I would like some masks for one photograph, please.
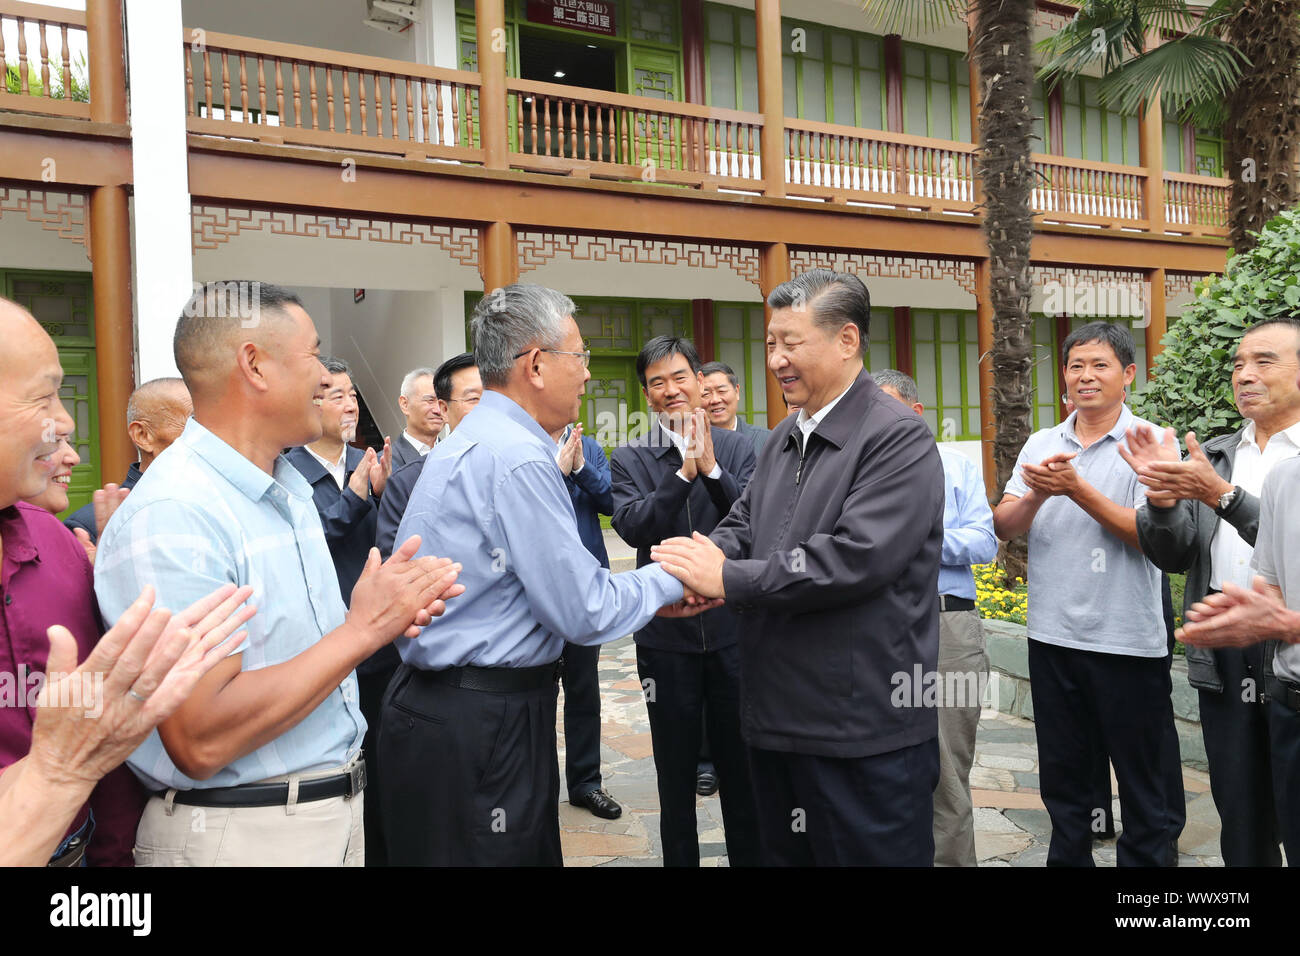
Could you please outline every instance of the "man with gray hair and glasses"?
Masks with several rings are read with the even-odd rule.
[[[543,287],[515,284],[492,291],[473,311],[474,355],[485,390],[475,412],[429,454],[399,528],[398,539],[421,534],[421,554],[451,551],[463,568],[464,601],[452,602],[440,623],[399,648],[404,660],[388,689],[381,718],[380,759],[385,826],[393,865],[562,865],[557,806],[560,783],[555,739],[558,664],[565,643],[596,645],[632,633],[658,612],[686,616],[717,605],[716,601],[685,607],[683,586],[656,565],[614,576],[583,546],[550,435],[577,419],[589,361],[568,297]]]
[[[405,421],[404,431],[392,444],[393,471],[421,458],[429,452],[437,441],[446,423],[445,415],[434,388],[434,369],[427,367],[420,367],[410,371],[403,378],[399,400],[399,406]]]

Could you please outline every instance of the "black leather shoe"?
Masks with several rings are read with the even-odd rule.
[[[703,796],[710,796],[717,792],[719,784],[716,773],[710,770],[703,770],[697,773],[697,794]]]
[[[583,806],[596,816],[607,819],[616,819],[620,817],[622,810],[621,805],[617,802],[603,789],[597,789],[584,794],[578,802],[578,805]]]

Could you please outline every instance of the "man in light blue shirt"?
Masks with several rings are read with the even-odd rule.
[[[983,688],[987,681],[988,661],[979,613],[975,605],[976,590],[971,565],[992,562],[999,547],[993,528],[993,517],[979,473],[970,459],[940,446],[939,451],[943,466],[945,490],[944,527],[938,582],[940,597],[940,636],[937,675],[942,697],[939,716],[940,779],[934,795],[935,866],[976,866],[973,811],[968,777],[973,763]],[[881,389],[921,415],[924,410],[915,381],[900,371],[889,369],[871,374]]]
[[[555,736],[558,662],[565,642],[590,645],[616,639],[641,627],[663,607],[683,600],[683,586],[656,565],[614,576],[583,546],[550,435],[578,418],[588,359],[568,297],[538,286],[510,285],[485,296],[473,315],[474,355],[486,390],[474,413],[430,453],[401,522],[398,537],[421,535],[421,553],[452,553],[461,566],[466,593],[416,639],[398,646],[404,661],[389,687],[382,713],[380,743],[385,825],[393,865],[561,865],[558,810],[559,778]],[[689,609],[679,604],[667,613],[687,614],[713,605]]]
[[[153,586],[162,606],[183,607],[226,583],[252,586],[257,615],[249,622],[247,643],[201,680],[188,700],[127,761],[152,792],[137,834],[136,861],[139,865],[362,865],[363,776],[357,759],[366,724],[359,710],[354,666],[404,632],[414,636],[459,590],[450,561],[410,558],[419,542],[408,542],[381,566],[374,550],[345,609],[310,487],[279,450],[315,441],[321,436],[320,402],[330,379],[319,359],[319,339],[311,319],[293,294],[268,284],[241,280],[208,284],[188,302],[175,332],[175,361],[193,397],[194,412],[179,440],[158,457],[104,530],[97,555],[96,596],[107,621],[116,619],[146,583]]]

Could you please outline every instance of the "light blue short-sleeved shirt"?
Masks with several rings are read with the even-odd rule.
[[[1038,510],[1028,534],[1028,632],[1031,639],[1068,648],[1141,657],[1164,657],[1168,652],[1158,570],[1140,553],[1106,530],[1074,502],[1063,496],[1052,496]],[[1030,491],[1019,471],[1025,463],[1037,464],[1053,454],[1076,452],[1070,463],[1089,484],[1120,507],[1137,508],[1145,502],[1145,488],[1117,450],[1128,428],[1138,425],[1157,427],[1133,415],[1125,404],[1115,426],[1085,450],[1073,430],[1077,411],[1058,426],[1033,433],[1023,446],[1004,494],[1022,497]]]
[[[977,595],[971,565],[989,563],[997,557],[998,543],[994,530],[992,513],[981,477],[974,463],[959,453],[940,447],[945,483],[944,532],[938,581],[939,594],[974,600]]]
[[[309,483],[281,455],[270,476],[191,417],[179,439],[153,462],[104,530],[96,555],[95,590],[105,622],[115,621],[148,583],[156,589],[156,606],[179,611],[224,584],[251,585],[257,613],[247,624],[248,638],[241,653],[242,671],[258,670],[291,660],[343,623],[346,612]],[[357,680],[353,672],[303,720],[276,739],[238,759],[203,782],[189,778],[175,767],[155,730],[126,762],[150,789],[186,789],[235,786],[282,775],[323,770],[345,764],[358,753],[367,724],[359,710]]]
[[[683,585],[655,564],[615,576],[592,556],[580,539],[572,502],[555,459],[556,444],[524,409],[501,392],[488,389],[473,412],[428,455],[395,537],[400,543],[413,534],[421,535],[419,554],[449,557],[463,565],[458,579],[466,592],[447,602],[446,611],[413,640],[398,638],[397,645],[404,661],[420,669],[439,670],[456,666],[527,667],[551,663],[560,657],[564,643],[597,644],[626,635],[644,626],[661,606],[681,600]]]

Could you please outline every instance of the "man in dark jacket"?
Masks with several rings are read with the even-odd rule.
[[[741,394],[739,380],[734,370],[723,362],[708,362],[701,367],[701,401],[713,427],[734,431],[746,437],[752,442],[756,458],[760,453],[770,434],[770,429],[749,423],[737,413]]]
[[[348,444],[355,438],[359,412],[357,395],[347,363],[328,357],[321,359],[331,378],[321,405],[322,437],[312,444],[289,449],[284,456],[312,486],[313,500],[319,513],[344,603],[350,606],[351,596],[374,542],[377,516],[376,498],[382,494],[391,471],[391,444],[387,439],[381,455],[370,449],[363,451]],[[386,866],[387,857],[379,814],[377,748],[380,705],[387,683],[400,660],[393,645],[386,645],[356,667],[361,710],[368,724],[362,746],[371,798],[363,808],[367,866]]]
[[[483,385],[472,353],[464,352],[444,361],[432,375],[432,386],[439,406],[438,419],[447,423],[450,433],[478,403],[483,394]],[[375,543],[386,560],[394,549],[397,531],[416,483],[422,471],[427,455],[419,455],[404,465],[396,467],[379,507],[377,530]]]
[[[879,389],[863,368],[869,317],[868,290],[855,276],[815,269],[775,288],[769,297],[768,362],[790,403],[801,408],[774,428],[744,494],[709,537],[673,538],[651,553],[695,595],[724,599],[740,614],[744,733],[749,746],[765,865],[932,865],[932,795],[938,780],[937,714],[912,684],[937,668],[939,633],[938,574],[943,533],[944,479],[936,442],[922,419]]]
[[[1130,436],[1126,458],[1148,485],[1147,506],[1137,511],[1137,531],[1144,554],[1163,571],[1186,572],[1185,609],[1230,582],[1249,589],[1253,576],[1249,563],[1256,542],[1263,480],[1276,463],[1300,454],[1300,388],[1297,384],[1296,352],[1300,345],[1300,321],[1284,320],[1256,324],[1242,337],[1233,361],[1232,383],[1236,404],[1247,425],[1234,433],[1199,444],[1194,433],[1187,434],[1188,458],[1181,462],[1171,433],[1162,447],[1145,434]],[[1262,643],[1244,647],[1186,647],[1189,682],[1198,689],[1201,721],[1213,796],[1222,824],[1220,839],[1224,864],[1231,866],[1277,866],[1281,864],[1279,823],[1275,802],[1264,682],[1270,645]]]
[[[566,643],[564,647],[562,677],[564,692],[565,775],[570,805],[586,808],[599,818],[616,819],[621,815],[621,806],[603,789],[600,768],[600,721],[599,646]],[[610,466],[603,449],[595,439],[582,433],[582,425],[569,425],[557,435],[557,461],[572,501],[581,542],[604,569],[610,567],[599,516],[613,514],[613,504]]]
[[[740,725],[739,650],[735,613],[723,606],[687,620],[656,618],[635,634],[639,675],[645,690],[658,783],[663,857],[666,866],[699,866],[695,802],[703,714],[718,778],[730,865],[756,865],[758,853],[754,801]],[[623,540],[638,549],[638,567],[651,564],[650,547],[671,536],[712,531],[740,495],[755,466],[751,443],[733,432],[711,428],[699,401],[699,357],[690,341],[660,335],[646,344],[637,358],[637,373],[651,411],[660,416],[647,434],[615,450],[612,463],[614,507],[613,526]]]

